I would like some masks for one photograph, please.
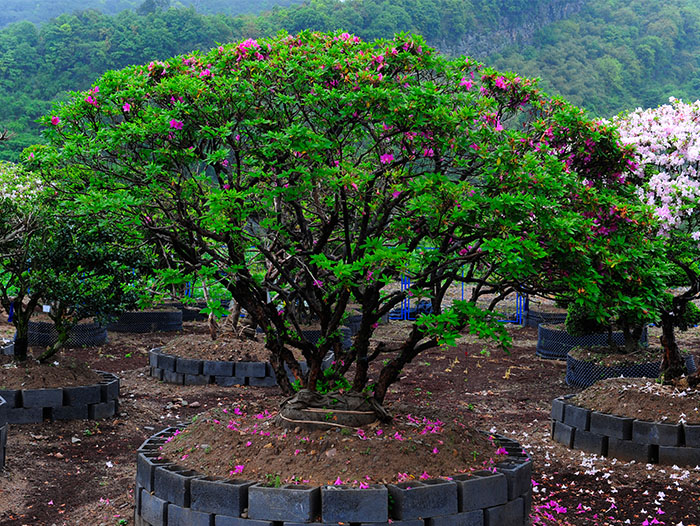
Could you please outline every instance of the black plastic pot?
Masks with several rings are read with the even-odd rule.
[[[169,332],[178,331],[182,329],[182,323],[183,315],[181,310],[152,310],[150,311],[128,311],[121,314],[116,322],[108,324],[107,328],[110,331],[128,333]]]
[[[536,328],[541,324],[562,324],[565,322],[567,314],[566,313],[546,312],[542,312],[534,310],[529,310],[524,312],[523,323],[524,326]]]
[[[593,362],[581,361],[569,355],[566,358],[567,362],[566,381],[568,385],[583,387],[587,387],[599,380],[603,379],[621,377],[635,377],[658,378],[660,371],[660,362],[649,362],[637,364],[630,364],[610,366],[600,365]],[[691,374],[697,370],[695,361],[692,355],[687,355],[685,359],[685,364]]]
[[[536,350],[537,357],[548,359],[566,360],[570,350],[577,347],[583,347],[606,346],[608,342],[608,335],[605,333],[591,334],[582,336],[573,336],[566,332],[563,325],[554,325],[542,324],[538,326],[538,340]],[[624,345],[624,334],[618,331],[613,333],[613,341],[618,345]],[[647,329],[645,328],[639,343],[646,343],[648,338]]]
[[[103,345],[107,340],[107,329],[98,323],[89,323],[75,325],[69,332],[69,337],[64,346],[70,348],[83,347],[95,347]],[[30,321],[28,328],[28,342],[29,346],[47,347],[53,345],[58,339],[58,334],[53,323],[47,322],[36,322]]]

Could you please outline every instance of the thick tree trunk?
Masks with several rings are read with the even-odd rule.
[[[28,346],[28,334],[20,335],[18,330],[14,343],[14,357],[15,361],[23,362],[27,360]]]
[[[22,309],[21,303],[16,302],[15,307],[13,323],[16,330],[16,335],[14,345],[14,361],[25,362],[28,357],[28,327],[31,311]],[[16,307],[19,304],[19,308]]]
[[[663,313],[661,317],[662,329],[661,344],[663,348],[663,354],[660,371],[660,377],[664,384],[668,384],[687,373],[687,369],[679,348],[676,341],[672,313]]]

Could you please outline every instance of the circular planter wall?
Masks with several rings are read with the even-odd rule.
[[[531,505],[531,462],[522,452],[522,448],[513,440],[501,439],[501,443],[509,452],[509,460],[495,465],[495,471],[481,471],[466,475],[456,475],[450,480],[438,479],[372,486],[366,490],[336,486],[313,487],[298,485],[285,485],[275,488],[243,480],[206,477],[159,458],[159,447],[179,429],[169,428],[149,438],[139,449],[137,456],[135,525],[182,525],[203,524],[221,526],[269,526],[281,522],[299,524],[377,523],[386,525],[389,520],[405,526],[442,525],[524,526],[528,524]]]
[[[572,336],[564,329],[563,325],[556,325],[552,326],[545,324],[538,325],[538,340],[536,350],[537,356],[547,359],[554,359],[563,360],[567,359],[568,352],[576,347],[584,347],[603,346],[607,345],[608,339],[608,335],[604,333],[584,335],[585,336]],[[619,345],[624,345],[624,334],[619,331],[613,333],[613,341]],[[641,344],[647,342],[648,333],[645,326],[640,342]]]
[[[75,325],[69,332],[69,337],[65,345],[70,348],[81,347],[94,347],[103,345],[107,339],[107,329],[97,323],[88,323]],[[28,328],[28,342],[30,346],[34,346],[47,347],[52,345],[59,339],[53,323],[47,322],[36,322],[30,321]]]
[[[121,314],[116,322],[108,324],[107,328],[109,331],[129,333],[166,332],[178,331],[182,329],[182,324],[183,314],[181,310],[152,310],[148,311],[128,311]]]
[[[8,423],[13,424],[38,423],[47,420],[105,419],[114,415],[118,411],[119,378],[111,373],[97,371],[103,379],[100,383],[92,385],[73,387],[38,389],[0,390],[0,395],[6,402],[4,413]]]
[[[693,466],[700,465],[700,425],[674,424],[642,421],[598,412],[576,406],[566,401],[574,395],[554,399],[552,406],[552,438],[569,448],[628,461],[633,460],[645,463],[654,463]]]
[[[610,366],[601,365],[591,362],[579,360],[569,355],[566,358],[567,362],[566,379],[567,385],[583,387],[587,387],[599,380],[610,378],[623,377],[635,377],[658,378],[660,371],[660,362],[650,362],[638,364],[630,364]],[[697,370],[693,355],[686,355],[685,363],[688,370],[691,374]]]
[[[0,396],[0,472],[4,469],[6,457],[7,425],[7,421],[6,408],[7,404],[4,398]]]
[[[149,350],[149,375],[167,383],[172,383],[182,385],[199,385],[216,384],[222,386],[244,385],[257,386],[274,386],[278,384],[270,363],[264,362],[240,362],[206,360],[182,358],[162,352],[160,348]],[[333,353],[329,353],[322,365],[324,369],[330,366],[334,358]],[[300,363],[303,372],[307,372],[307,366],[305,362]],[[290,374],[290,381],[294,378]]]
[[[559,313],[555,312],[542,312],[534,310],[524,311],[523,325],[529,327],[537,328],[541,324],[564,324],[567,315],[566,312]]]

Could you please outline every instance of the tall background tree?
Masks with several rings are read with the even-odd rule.
[[[663,331],[662,342],[664,353],[662,365],[662,375],[668,380],[676,378],[687,372],[675,335],[675,328],[685,330],[700,322],[697,308],[692,302],[700,299],[700,102],[687,103],[671,97],[670,103],[651,109],[639,109],[616,118],[614,122],[619,128],[622,142],[636,146],[634,169],[644,183],[640,190],[640,197],[654,208],[655,215],[660,223],[656,236],[663,242],[665,255],[675,268],[669,286],[673,287],[660,309],[661,326]]]

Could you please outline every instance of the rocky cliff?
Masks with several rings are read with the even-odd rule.
[[[444,40],[429,42],[444,53],[451,55],[469,55],[481,60],[511,44],[527,45],[531,42],[536,32],[543,27],[553,22],[565,19],[579,12],[587,2],[587,0],[550,0],[542,2],[532,2],[533,6],[532,10],[520,16],[516,19],[503,15],[498,22],[498,29],[487,33],[476,33],[470,34],[456,41]]]

